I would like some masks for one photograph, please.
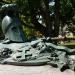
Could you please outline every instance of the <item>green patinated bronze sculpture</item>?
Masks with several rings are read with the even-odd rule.
[[[50,43],[50,40],[52,39],[48,38],[41,38],[34,41],[28,42],[24,42],[27,40],[24,37],[23,32],[21,28],[21,26],[20,21],[16,18],[15,13],[14,15],[16,9],[16,5],[14,4],[5,4],[7,5],[3,5],[1,9],[2,10],[2,14],[4,14],[3,17],[2,24],[2,28],[3,32],[5,35],[5,40],[3,40],[0,44],[0,63],[3,64],[9,64],[27,66],[28,64],[28,66],[32,65],[30,66],[34,65],[32,66],[42,65],[46,64],[51,65],[55,67],[59,67],[61,71],[62,71],[68,68],[73,69],[71,70],[75,71],[75,58],[73,58],[75,55],[75,49],[70,49],[66,47],[60,46],[54,45],[56,44]],[[10,13],[11,11],[12,13],[12,14]],[[7,12],[4,12],[5,11]]]
[[[8,4],[10,5],[7,4],[3,6],[2,5],[1,11],[2,9],[2,13],[4,16],[3,17],[2,24],[2,28],[3,32],[5,35],[5,40],[7,41],[8,40],[14,42],[25,42],[23,33],[21,24],[18,18],[15,17],[16,12],[17,13],[16,9],[17,11],[17,6],[14,4]]]

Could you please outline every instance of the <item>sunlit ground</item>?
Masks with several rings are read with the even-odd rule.
[[[60,44],[60,45],[65,46],[71,48],[75,48],[75,41],[73,39],[73,41],[62,43],[64,44]]]

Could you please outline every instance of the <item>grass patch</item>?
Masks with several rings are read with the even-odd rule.
[[[75,46],[75,41],[70,41],[72,42],[66,42],[62,44],[59,45],[64,46],[65,46],[69,48],[73,48],[74,50]]]

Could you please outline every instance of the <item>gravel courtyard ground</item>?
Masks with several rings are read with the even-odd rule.
[[[57,68],[54,68],[48,65],[42,66],[20,66],[6,65],[0,65],[0,75],[75,75],[75,72],[74,72],[70,70],[66,70],[63,72],[59,72],[61,71]]]

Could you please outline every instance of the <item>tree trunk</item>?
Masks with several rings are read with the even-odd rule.
[[[46,27],[45,27],[38,22],[36,18],[35,12],[32,12],[31,19],[32,17],[32,24],[34,24],[35,29],[36,29],[41,32],[44,36],[47,36],[47,32]]]
[[[45,36],[47,36],[47,32],[46,27],[45,27],[41,24],[40,24],[36,18],[37,13],[36,15],[36,9],[35,11],[33,6],[32,6],[30,1],[28,0],[30,12],[31,18],[31,22],[34,26],[34,27],[37,31],[41,31],[39,32],[41,33]]]
[[[60,22],[59,17],[60,19],[60,0],[55,0],[55,18],[54,31],[54,37],[57,37],[59,34],[59,30]]]
[[[49,4],[48,0],[43,0],[41,3],[41,8],[42,6],[41,11],[42,9],[42,15],[44,19],[46,27],[47,32],[47,36],[48,36],[52,37],[53,33],[52,35],[52,26],[50,18],[49,5]]]
[[[35,29],[39,30],[43,35],[49,37],[47,36],[52,36],[52,26],[50,25],[50,21],[49,8],[47,3],[48,3],[47,1],[43,1],[41,2],[45,4],[44,5],[42,5],[43,12],[41,13],[44,13],[43,16],[46,26],[45,28],[42,24],[40,24],[36,18],[36,14],[37,16],[36,11],[34,8],[34,6],[33,8],[30,2],[29,1],[29,5],[31,16],[32,22],[34,25]],[[46,7],[43,7],[44,6]],[[46,2],[46,3],[45,3],[45,2]]]

